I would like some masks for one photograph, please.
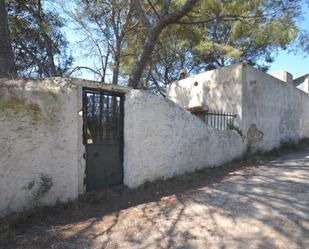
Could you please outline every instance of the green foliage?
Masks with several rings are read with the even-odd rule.
[[[37,199],[38,200],[45,196],[49,191],[53,185],[52,177],[47,174],[43,173],[40,174],[38,185],[39,183],[39,187],[34,196],[36,200]]]
[[[95,204],[100,203],[105,200],[105,196],[103,192],[95,191],[90,191],[92,192],[87,192],[79,196],[79,201],[83,203]]]
[[[10,234],[11,234],[12,230],[10,224],[6,223],[8,222],[2,221],[0,223],[0,241],[4,241],[8,239]]]
[[[298,152],[303,150],[307,147],[309,146],[309,139],[302,139],[304,140],[296,141],[292,140],[282,141],[280,144],[280,146],[269,151],[261,150],[263,149],[252,150],[251,147],[248,147],[246,152],[242,160],[243,164],[257,164],[262,162],[265,160],[272,160],[278,157],[285,155],[289,153]]]
[[[19,76],[43,77],[63,75],[71,65],[73,58],[67,53],[68,44],[61,30],[64,25],[64,21],[60,17],[48,0],[33,0],[27,1],[23,0],[19,1],[12,0],[8,2],[8,19],[16,70]]]
[[[41,173],[39,177],[30,182],[25,186],[24,185],[23,189],[30,191],[34,188],[36,189],[32,192],[32,198],[33,206],[36,206],[43,197],[49,192],[53,185],[53,182],[52,177],[47,174],[43,173]]]
[[[129,32],[133,32],[132,25],[134,26],[132,15],[132,1],[122,0],[113,1],[109,0],[99,0],[93,1],[77,0],[66,3],[63,7],[72,20],[76,30],[79,30],[80,38],[79,46],[85,47],[85,52],[84,56],[87,57],[93,61],[92,65],[85,67],[81,67],[80,70],[87,70],[93,72],[98,80],[105,82],[107,73],[112,72],[112,83],[117,84],[124,77],[120,69],[121,60],[127,56],[122,53],[127,44],[126,35]]]
[[[169,26],[163,30],[152,57],[144,73],[143,80],[149,88],[155,91],[164,90],[166,84],[178,79],[180,70],[184,68],[191,73],[198,73],[205,70],[212,69],[238,62],[245,61],[249,64],[257,67],[262,70],[267,70],[278,50],[290,47],[296,43],[303,43],[302,47],[308,47],[308,36],[301,32],[297,26],[296,20],[301,14],[302,1],[290,1],[286,0],[274,1],[266,0],[242,1],[206,0],[198,2],[193,10],[177,24]],[[130,73],[130,69],[134,64],[145,39],[146,29],[140,26],[138,31],[128,34],[128,45],[124,53],[133,54],[133,57],[126,58],[124,69],[125,73]],[[185,1],[173,1],[173,7],[176,8]],[[143,9],[153,9],[145,1]],[[161,6],[159,0],[154,7],[159,10]],[[149,19],[155,18],[155,14],[148,14]]]
[[[240,128],[231,123],[228,123],[227,125],[228,129],[233,130],[234,130],[243,138],[244,137],[243,132]]]
[[[180,70],[184,68],[190,73],[198,73],[205,70],[212,69],[240,61],[244,61],[263,70],[267,70],[276,53],[280,49],[285,49],[293,43],[302,44],[303,49],[308,48],[308,41],[306,33],[299,30],[296,24],[296,19],[301,16],[301,8],[302,2],[298,0],[294,1],[284,0],[275,1],[267,0],[240,1],[212,0],[204,0],[197,3],[193,9],[179,22],[164,28],[155,47],[150,60],[147,61],[142,79],[141,86],[163,94],[166,84],[178,79]],[[76,0],[67,4],[66,13],[72,18],[75,25],[80,32],[81,44],[85,46],[85,51],[84,55],[93,58],[93,66],[85,67],[79,67],[95,73],[101,81],[105,81],[108,74],[112,75],[112,83],[117,84],[118,80],[123,83],[130,77],[132,70],[141,54],[145,40],[150,29],[160,18],[163,1],[140,1],[150,26],[144,24],[134,5],[135,1],[124,1],[98,0],[94,1]],[[185,0],[170,0],[169,14],[177,10],[184,4]]]
[[[41,108],[38,104],[27,101],[23,97],[16,95],[9,98],[8,98],[4,96],[0,96],[0,112],[1,112],[10,117],[15,117],[16,114],[25,113],[26,113],[31,117],[31,121],[34,125],[35,124],[41,120],[42,116]],[[19,117],[18,114],[17,117]]]

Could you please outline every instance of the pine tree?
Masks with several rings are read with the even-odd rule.
[[[0,0],[0,77],[4,77],[13,76],[15,73],[14,67],[13,56],[11,47],[11,43],[8,25],[7,12],[6,6],[4,0]]]
[[[10,27],[12,47],[15,60],[16,69],[19,76],[46,77],[64,75],[72,62],[72,58],[67,51],[68,44],[61,30],[64,25],[63,21],[53,7],[48,1],[40,0],[21,0],[17,1],[11,0],[8,6],[9,27]]]

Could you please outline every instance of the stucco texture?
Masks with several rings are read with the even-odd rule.
[[[49,78],[40,80],[28,79],[6,80],[1,78],[0,85],[0,189],[0,217],[15,211],[22,211],[37,205],[53,204],[59,201],[63,202],[77,198],[78,194],[84,192],[83,183],[85,168],[85,161],[83,157],[85,150],[82,139],[82,116],[78,114],[82,109],[82,90],[84,86],[108,90],[128,91],[125,88],[72,78]],[[46,181],[46,177],[51,180],[52,184]],[[45,181],[40,178],[45,177]]]
[[[187,78],[170,84],[167,89],[167,95],[169,99],[183,107],[190,106],[190,107],[202,105],[218,111],[232,112],[237,114],[236,124],[240,129],[246,138],[246,142],[254,149],[258,148],[268,150],[279,146],[282,141],[291,140],[298,140],[302,138],[309,137],[309,97],[307,93],[296,88],[293,83],[293,76],[286,72],[277,72],[272,76],[256,69],[244,63],[239,63],[230,66],[210,71]]]
[[[136,90],[132,90],[126,95],[125,108],[125,130],[124,179],[124,183],[130,187],[135,187],[145,182],[160,178],[167,178],[187,172],[206,167],[218,165],[234,159],[241,156],[245,150],[246,146],[241,137],[237,132],[231,130],[227,131],[219,131],[207,126],[206,124],[170,100],[144,91]]]
[[[149,92],[131,89],[124,87],[72,78],[52,78],[40,80],[27,79],[13,80],[0,80],[0,217],[16,210],[20,211],[36,205],[48,204],[75,199],[84,190],[85,164],[84,156],[85,150],[82,139],[83,125],[82,117],[78,114],[82,109],[82,88],[88,87],[125,93],[124,140],[124,184],[130,187],[136,187],[145,182],[161,178],[167,178],[206,167],[219,165],[239,157],[245,152],[248,143],[254,148],[271,149],[280,145],[281,141],[309,137],[309,95],[293,86],[291,75],[285,74],[276,74],[281,80],[257,70],[243,63],[231,66],[211,71],[173,83],[168,87],[167,98],[153,95]],[[237,113],[236,123],[245,137],[241,137],[236,131],[230,130],[222,131],[214,129],[184,109],[185,107],[206,106],[211,109]],[[50,177],[52,184],[39,199],[35,198],[42,185],[41,175]]]
[[[11,84],[1,84],[0,109],[0,124],[1,132],[0,141],[1,145],[0,150],[0,164],[1,168],[0,173],[0,214],[6,213],[10,211],[18,211],[39,203],[49,204],[54,203],[58,200],[63,201],[76,198],[78,189],[77,164],[77,108],[76,87],[63,82],[53,82],[53,85],[48,87],[49,82],[45,82],[41,85],[34,81],[18,81]],[[40,200],[36,200],[37,193],[40,191],[41,182],[40,177],[42,173],[51,178],[52,186]]]
[[[237,115],[236,124],[239,124],[242,114],[242,64],[236,64],[222,68],[209,71],[189,77],[185,79],[174,82],[168,85],[167,90],[167,97],[179,105],[184,108],[199,106],[203,106],[212,110],[218,110],[226,112],[231,112]]]
[[[279,76],[279,79],[268,74],[262,72],[250,66],[244,64],[242,68],[243,72],[243,98],[242,107],[243,117],[241,126],[244,131],[247,131],[253,123],[259,130],[263,132],[263,138],[252,146],[269,150],[280,145],[281,141],[294,140],[298,140],[305,137],[309,137],[309,114],[308,110],[309,104],[309,95],[293,86],[292,76],[286,73],[286,77]]]

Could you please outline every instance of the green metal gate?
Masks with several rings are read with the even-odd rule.
[[[117,185],[123,183],[123,128],[124,106],[124,94],[88,88],[83,88],[83,125],[84,143],[86,147],[86,191],[91,191],[100,189],[111,186]]]

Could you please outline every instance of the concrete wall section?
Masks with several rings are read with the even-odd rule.
[[[242,63],[229,66],[209,71],[178,81],[171,83],[167,89],[167,97],[179,105],[184,108],[198,106],[207,106],[211,109],[227,112],[232,112],[237,114],[237,118],[236,123],[239,124],[242,113],[241,109],[242,99]]]
[[[308,95],[296,88],[293,84],[292,78],[286,72],[286,78],[283,74],[276,74],[275,77],[280,76],[280,79],[286,79],[286,82],[272,76],[264,73],[248,65],[243,65],[243,94],[242,105],[243,117],[241,127],[250,138],[249,129],[254,124],[256,132],[262,132],[263,137],[254,141],[253,146],[268,150],[273,148],[279,146],[281,141],[292,139],[295,140],[309,135],[308,130],[308,109],[305,110],[308,105]]]
[[[124,183],[130,187],[136,187],[146,181],[151,181],[162,177],[166,178],[205,167],[219,165],[241,156],[249,143],[256,148],[271,149],[279,145],[282,140],[297,139],[309,136],[309,95],[294,86],[291,75],[284,73],[275,74],[279,79],[241,63],[212,71],[172,83],[168,88],[169,99],[153,95],[148,92],[73,78],[51,78],[43,80],[0,80],[0,216],[32,207],[33,205],[52,204],[58,201],[66,201],[75,198],[84,191],[83,187],[85,167],[85,161],[83,157],[85,150],[82,139],[82,117],[78,114],[82,109],[82,88],[86,87],[126,93],[124,129]],[[245,142],[236,131],[220,131],[209,127],[199,119],[182,108],[201,105],[212,109],[239,114],[236,123],[246,137]],[[51,180],[52,185],[41,197],[37,198],[41,188],[46,182],[42,182],[42,176]]]
[[[0,84],[0,201],[0,216],[30,208],[34,205],[53,204],[57,201],[65,201],[77,198],[78,194],[84,191],[83,184],[85,168],[85,161],[83,157],[85,150],[82,139],[83,132],[82,127],[83,123],[82,116],[78,114],[82,109],[82,88],[87,87],[122,92],[127,92],[128,88],[71,78],[50,78],[43,80],[26,79],[16,80],[7,80],[1,79]],[[42,189],[42,176],[51,180],[52,186],[39,198],[39,193]]]
[[[300,104],[301,111],[301,115],[299,118],[299,119],[300,125],[299,123],[300,129],[299,136],[302,138],[309,138],[309,95],[301,90],[296,89],[298,101]]]
[[[29,208],[34,205],[45,204],[54,204],[57,200],[64,201],[76,198],[78,194],[77,148],[78,144],[77,133],[78,116],[77,109],[76,86],[61,81],[52,83],[48,81],[40,82],[33,80],[29,81],[16,81],[9,84],[1,84],[0,93],[0,128],[1,132],[0,139],[0,209],[0,215]],[[41,198],[39,193],[47,182],[43,180],[41,176],[50,178],[52,185]]]
[[[151,181],[161,177],[166,178],[205,167],[218,165],[241,156],[245,150],[246,146],[241,137],[234,131],[218,131],[206,126],[204,122],[195,117],[173,102],[163,97],[155,96],[143,91],[132,90],[126,95],[125,108],[125,144],[124,167],[124,183],[130,187],[135,187],[147,181]]]
[[[308,94],[309,92],[309,76],[307,76],[302,83],[298,84],[297,87],[299,89]]]
[[[244,134],[247,138],[247,142],[253,146],[268,150],[273,148],[279,146],[281,141],[292,139],[297,140],[303,137],[308,137],[309,121],[308,103],[309,99],[308,94],[296,88],[292,75],[287,72],[276,72],[272,76],[256,69],[244,63],[240,63],[226,67],[221,68],[196,75],[173,83],[168,86],[167,93],[167,97],[182,107],[207,106],[211,109],[218,110],[222,110],[226,112],[232,112],[237,113],[236,126],[240,127]],[[304,88],[308,79],[303,77],[305,82]]]

